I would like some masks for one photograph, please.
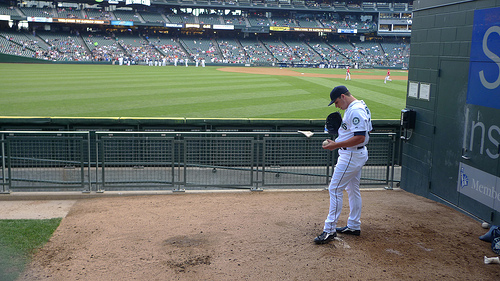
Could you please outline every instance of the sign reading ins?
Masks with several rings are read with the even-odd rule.
[[[474,11],[474,18],[473,31],[471,43],[470,59],[469,76],[467,98],[467,103],[482,106],[493,108],[500,109],[500,15],[500,7],[488,9],[478,10]]]

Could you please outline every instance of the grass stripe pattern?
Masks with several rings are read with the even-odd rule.
[[[167,66],[163,67],[104,65],[55,64],[0,64],[1,103],[0,108],[0,116],[89,117],[127,117],[150,118],[163,117],[170,118],[265,118],[288,119],[323,119],[336,108],[328,107],[330,90],[337,85],[346,85],[354,96],[365,101],[370,108],[374,119],[399,119],[400,110],[405,107],[407,80],[395,80],[384,85],[385,70],[364,70],[359,74],[377,75],[381,78],[370,80],[354,79],[357,71],[352,69],[353,79],[346,81],[342,78],[333,78],[236,73],[219,71],[216,66],[202,67]],[[345,69],[294,69],[294,71],[323,74],[334,74],[345,75]],[[408,74],[403,71],[393,71],[393,76]]]

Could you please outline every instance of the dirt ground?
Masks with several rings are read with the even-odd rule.
[[[324,245],[315,245],[312,239],[321,233],[330,198],[326,190],[302,191],[288,191],[187,193],[159,195],[102,197],[76,200],[49,242],[35,256],[33,261],[18,280],[26,280],[121,280],[353,280],[500,280],[500,264],[484,264],[483,256],[494,257],[489,244],[477,238],[487,232],[478,221],[447,206],[401,190],[362,189],[363,205],[361,237],[340,235],[336,240]],[[346,196],[339,226],[346,225],[348,205]]]
[[[289,68],[265,67],[225,67],[217,69],[220,71],[233,72],[256,74],[272,75],[291,76],[317,77],[328,78],[345,78],[345,74],[331,74],[309,73],[301,73],[299,68],[294,70]],[[362,74],[366,71],[360,70],[351,70],[351,79],[355,80],[358,79],[362,80],[365,79],[379,80],[383,81],[386,75],[370,75]],[[407,80],[407,76],[391,76],[391,80]]]
[[[77,200],[10,200],[8,201],[0,201],[0,219],[45,219],[65,217],[75,202]]]

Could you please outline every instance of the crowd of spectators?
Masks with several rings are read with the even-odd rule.
[[[58,54],[56,57],[56,60],[63,61],[87,61],[91,60],[90,55],[85,48],[79,41],[77,36],[66,36],[62,34],[61,35],[51,36],[46,35],[42,38],[45,38],[45,42],[50,46],[51,56]]]
[[[24,46],[16,43],[9,38],[0,37],[0,51],[3,53],[12,55],[23,56],[34,56],[34,52],[28,49]]]
[[[85,42],[91,51],[91,61],[103,61],[110,62],[124,56],[125,52],[115,39],[111,36],[104,36],[100,34],[90,34],[84,37]]]
[[[304,44],[300,44],[296,43],[295,44],[289,45],[292,49],[295,55],[297,63],[301,63],[312,64],[317,64],[323,62],[323,59],[312,49],[308,47]]]
[[[189,53],[191,58],[195,60],[203,58],[211,62],[216,63],[220,63],[221,57],[215,45],[215,41],[209,39],[188,37],[183,40],[181,40],[185,49]]]
[[[267,48],[270,50],[277,62],[291,62],[295,60],[296,60],[296,58],[292,48],[290,48],[290,47],[280,43],[281,42],[272,42],[270,43],[266,43]]]
[[[247,63],[248,61],[245,50],[241,47],[233,40],[232,39],[230,43],[228,40],[222,40],[222,41],[218,43],[219,47],[220,47],[223,59],[223,63],[238,64]]]
[[[187,57],[185,53],[176,41],[172,38],[165,41],[166,40],[159,40],[161,39],[154,40],[150,40],[154,46],[155,45],[157,49],[161,51],[166,59],[167,62],[171,64],[175,63],[176,59],[178,60],[181,58]]]
[[[261,44],[257,42],[254,42],[250,43],[246,43],[242,45],[244,50],[247,55],[249,63],[271,63],[275,62],[273,57],[271,53]]]
[[[120,58],[126,58],[136,64],[141,64],[165,59],[166,63],[171,64],[182,59],[194,62],[203,59],[208,62],[233,64],[254,63],[301,63],[317,65],[321,63],[333,65],[358,65],[362,67],[403,67],[408,64],[409,46],[402,43],[386,44],[338,41],[329,43],[299,43],[294,41],[289,42],[278,40],[241,40],[236,39],[226,40],[205,39],[187,43],[189,39],[181,40],[173,38],[165,39],[150,39],[146,36],[133,36],[122,39],[118,39],[111,35],[95,34],[82,35],[52,34],[43,33],[23,40],[0,33],[1,43],[0,52],[16,55],[56,61],[89,61],[116,62]],[[42,47],[39,40],[43,41],[44,47]]]
[[[320,42],[316,43],[310,44],[313,49],[318,53],[323,60],[323,61],[327,62],[332,65],[345,64],[348,60],[336,50],[325,43],[318,43]]]
[[[119,40],[120,46],[122,46],[126,52],[126,56],[128,57],[137,64],[140,63],[147,63],[151,60],[158,60],[163,57],[152,44],[145,40],[140,40],[140,45],[132,44],[123,40]]]

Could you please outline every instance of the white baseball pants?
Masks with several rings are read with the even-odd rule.
[[[352,229],[359,230],[361,223],[360,219],[362,206],[362,201],[359,187],[361,175],[361,170],[368,159],[368,152],[365,146],[364,148],[351,150],[339,150],[339,156],[332,177],[329,187],[330,201],[329,213],[325,221],[324,230],[325,232],[332,233],[336,231],[337,223],[342,210],[343,198],[343,192],[345,189],[348,195],[350,211],[347,226]]]

